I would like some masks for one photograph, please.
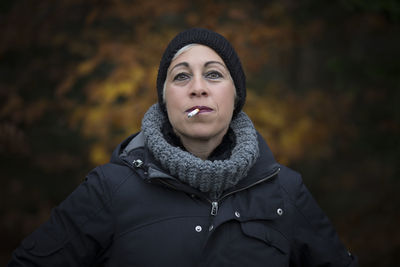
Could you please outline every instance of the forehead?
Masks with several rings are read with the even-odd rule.
[[[176,64],[182,62],[200,62],[217,61],[225,65],[224,62],[220,56],[212,49],[207,46],[202,45],[198,44],[193,44],[178,51],[175,57],[171,62],[170,67],[171,67]]]

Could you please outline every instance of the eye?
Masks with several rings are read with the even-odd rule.
[[[216,71],[211,71],[205,74],[206,78],[212,79],[216,79],[223,78],[223,76],[220,72]]]
[[[189,75],[186,73],[178,73],[178,74],[174,76],[173,81],[183,81],[189,78]]]

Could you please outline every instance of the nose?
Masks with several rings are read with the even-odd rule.
[[[209,94],[209,92],[206,81],[205,81],[201,75],[193,78],[192,86],[190,88],[190,96],[193,97],[208,96]]]

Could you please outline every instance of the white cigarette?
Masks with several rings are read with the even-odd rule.
[[[190,118],[196,115],[200,110],[197,108],[195,109],[189,113],[188,114],[188,118]]]

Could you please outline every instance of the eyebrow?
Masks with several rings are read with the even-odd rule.
[[[173,72],[171,71],[177,67],[182,66],[189,67],[189,64],[186,62],[182,62],[177,64],[172,68],[171,69],[169,72]]]
[[[214,64],[218,64],[222,66],[226,69],[227,67],[222,63],[218,61],[209,61],[204,64],[205,68],[206,67],[209,65]],[[180,66],[189,67],[189,63],[185,62],[182,62],[177,64],[172,68],[171,68],[169,72],[171,73],[173,69],[174,69]]]
[[[224,67],[225,68],[227,67],[222,63],[218,61],[209,61],[205,63],[205,65],[206,67],[211,64],[218,64]]]

